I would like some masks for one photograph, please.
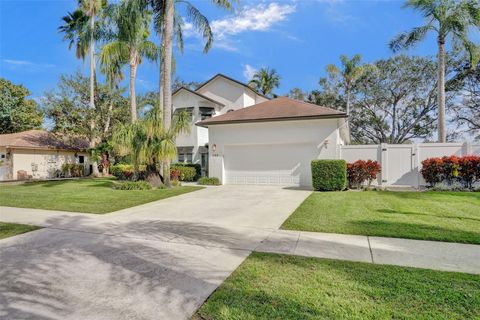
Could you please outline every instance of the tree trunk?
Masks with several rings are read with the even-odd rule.
[[[169,130],[171,126],[171,117],[172,111],[171,98],[172,100],[171,91],[171,77],[172,55],[172,40],[173,30],[174,8],[174,0],[166,0],[166,6],[165,27],[163,36],[165,39],[164,44],[165,42],[163,65],[164,76],[163,91],[164,96],[163,99],[164,103],[163,110],[163,119],[165,130]],[[171,187],[170,178],[170,161],[164,161],[163,172],[164,178],[164,182],[167,187]]]
[[[90,121],[90,127],[91,135],[89,145],[90,148],[96,148],[97,138],[95,132],[96,127],[95,114],[95,100],[94,102],[95,94],[95,61],[94,48],[95,44],[94,33],[95,17],[93,14],[90,19],[90,106],[93,111],[92,117]],[[92,176],[98,176],[99,174],[98,164],[97,161],[92,161]]]
[[[106,136],[110,127],[111,120],[113,108],[113,103],[110,103],[108,108],[107,115],[104,128],[104,136]]]
[[[164,77],[164,57],[165,39],[164,32],[161,37],[161,45],[160,49],[159,58],[160,63],[159,66],[159,111],[163,112],[164,98],[164,93],[163,84],[165,80]]]
[[[445,112],[445,50],[445,41],[444,37],[440,35],[438,38],[438,98],[437,96],[438,102],[438,142],[442,143],[446,142]]]
[[[135,85],[135,81],[136,75],[137,65],[133,63],[133,65],[131,62],[130,67],[130,98],[131,118],[131,123],[135,123],[137,119],[137,109],[136,102]]]

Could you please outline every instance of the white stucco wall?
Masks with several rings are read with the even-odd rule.
[[[200,93],[225,105],[226,106],[221,109],[219,114],[223,114],[231,110],[236,110],[253,105],[260,102],[268,100],[257,95],[251,90],[235,82],[222,77],[218,77],[197,91]]]
[[[209,165],[209,176],[217,177],[224,183],[229,164],[228,160],[229,156],[243,157],[246,167],[255,169],[255,157],[268,158],[268,161],[258,160],[260,170],[263,170],[267,162],[272,163],[272,168],[278,167],[273,159],[269,158],[274,153],[277,157],[279,163],[293,163],[297,162],[302,186],[311,183],[310,161],[314,159],[338,159],[337,145],[340,144],[338,129],[339,123],[338,119],[316,119],[314,120],[305,120],[247,123],[237,124],[213,125],[209,127],[210,148]],[[214,144],[216,151],[212,152]],[[262,150],[270,150],[273,152],[266,152]],[[241,163],[242,159],[235,161]]]
[[[178,108],[193,108],[192,119],[189,135],[185,134],[181,134],[177,137],[176,142],[177,146],[201,146],[205,145],[208,141],[208,132],[205,128],[201,128],[195,125],[195,123],[201,120],[200,117],[199,107],[210,107],[214,108],[217,112],[221,109],[219,106],[199,96],[185,90],[181,90],[173,96],[173,107],[174,111]]]
[[[61,170],[63,164],[68,163],[78,163],[78,158],[75,157],[75,152],[71,151],[40,150],[26,149],[13,149],[11,152],[13,167],[13,180],[17,180],[17,173],[20,169],[25,171],[35,179],[45,179],[54,177],[55,170]],[[79,152],[78,155],[82,155],[85,156],[85,165],[88,166],[88,154]],[[37,171],[33,171],[34,167],[36,167]]]

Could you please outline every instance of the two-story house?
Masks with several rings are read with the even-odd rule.
[[[184,87],[180,88],[173,93],[173,106],[174,112],[183,111],[188,111],[191,115],[191,128],[189,135],[183,134],[177,137],[176,143],[178,150],[178,162],[200,163],[204,171],[208,168],[208,144],[209,140],[207,128],[196,126],[195,123],[213,117],[237,110],[263,102],[267,101],[270,99],[258,93],[247,85],[241,82],[221,74],[218,74],[213,77],[199,86],[195,91]]]

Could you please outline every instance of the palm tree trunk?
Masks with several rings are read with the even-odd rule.
[[[445,96],[445,38],[441,35],[439,35],[438,40],[438,98],[437,96],[438,102],[438,142],[442,143],[446,142],[445,114],[445,105],[446,101]]]
[[[90,106],[92,110],[95,110],[95,103],[94,99],[95,89],[95,63],[94,48],[95,44],[94,33],[95,17],[93,14],[90,18]],[[90,121],[90,127],[91,135],[89,145],[90,148],[96,148],[97,138],[95,132],[96,127],[95,114],[94,112]],[[92,161],[92,176],[98,176],[99,174],[98,165],[97,161]]]
[[[114,103],[110,102],[107,113],[107,115],[104,128],[104,137],[108,132],[108,131],[110,128],[111,119],[112,115],[113,108],[113,104]]]
[[[163,108],[163,119],[165,130],[169,130],[171,126],[172,101],[171,90],[171,76],[172,54],[172,40],[173,30],[174,8],[174,0],[166,0],[166,6],[165,27],[163,36],[165,40],[164,43],[165,45],[164,50],[163,69],[164,74],[163,91],[164,95],[163,100],[164,103]],[[167,187],[171,187],[170,178],[170,162],[165,160],[163,168],[164,182]]]
[[[348,117],[350,115],[351,99],[351,94],[350,89],[347,89],[347,94],[346,109],[346,113]]]
[[[135,82],[137,66],[135,63],[131,63],[130,66],[130,98],[131,118],[131,122],[134,123],[136,122],[137,118],[136,96],[135,89]]]
[[[161,39],[161,43],[159,57],[159,62],[160,60],[159,67],[159,109],[162,113],[163,112],[164,98],[164,91],[163,84],[165,79],[164,78],[164,56],[165,38],[164,34],[162,34]]]

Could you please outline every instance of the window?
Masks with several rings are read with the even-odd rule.
[[[179,153],[178,156],[178,162],[185,162],[185,157],[183,153]]]
[[[210,118],[214,115],[214,108],[206,107],[199,107],[200,115],[201,120],[204,120]]]
[[[4,154],[0,154],[0,159],[5,159],[6,157],[6,155]]]
[[[79,161],[79,164],[83,164],[85,160],[84,157],[85,156],[80,156],[78,157]]]
[[[186,156],[186,162],[188,163],[192,163],[193,159],[193,157],[192,153],[187,153]]]
[[[192,118],[193,110],[195,108],[191,107],[189,108],[176,108],[174,111],[174,116],[181,112],[186,112],[189,116],[189,121],[192,121],[193,116]]]

